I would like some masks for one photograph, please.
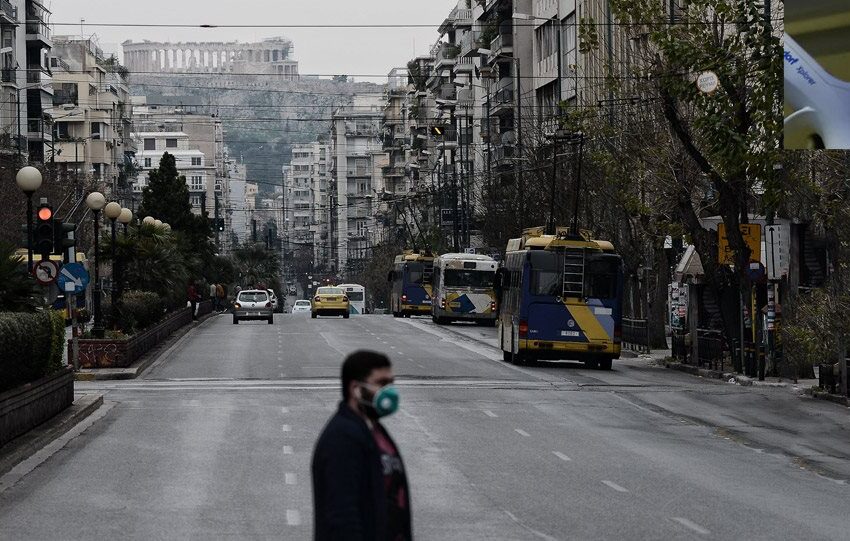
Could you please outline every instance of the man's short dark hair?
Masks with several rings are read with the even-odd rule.
[[[342,380],[342,389],[344,401],[349,399],[349,384],[353,381],[362,381],[368,378],[375,369],[387,368],[391,367],[391,362],[387,356],[379,352],[364,350],[359,350],[347,356],[342,366],[341,376]]]

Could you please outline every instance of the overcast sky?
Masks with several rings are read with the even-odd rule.
[[[417,54],[422,54],[438,39],[437,27],[456,4],[455,0],[183,0],[42,0],[52,10],[51,23],[75,23],[55,26],[54,34],[81,34],[80,19],[86,19],[82,31],[86,37],[96,35],[105,51],[120,53],[120,43],[127,39],[161,41],[259,41],[264,38],[283,35],[293,40],[300,73],[305,74],[350,74],[360,81],[366,78],[358,75],[385,75],[392,67],[403,66]],[[430,24],[428,28],[365,29],[361,28],[230,28],[220,29],[179,28],[100,27],[95,23],[182,24],[238,24],[242,25],[271,24]]]

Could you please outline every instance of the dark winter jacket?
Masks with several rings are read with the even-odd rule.
[[[315,541],[383,541],[387,536],[387,504],[379,452],[373,436],[364,420],[353,412],[346,403],[341,402],[337,412],[328,422],[318,440],[314,451],[312,465]],[[409,497],[406,508],[410,510]],[[407,539],[412,538],[408,530]]]

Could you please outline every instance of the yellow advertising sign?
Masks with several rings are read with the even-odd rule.
[[[744,241],[750,249],[750,262],[759,262],[761,254],[761,224],[739,224],[739,228],[743,237]],[[734,252],[729,245],[725,230],[725,223],[718,223],[718,260],[721,265],[734,265]]]

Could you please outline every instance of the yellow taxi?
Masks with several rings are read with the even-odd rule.
[[[340,315],[344,318],[349,318],[349,300],[342,288],[330,286],[318,287],[311,303],[311,317],[316,318],[320,315]]]

